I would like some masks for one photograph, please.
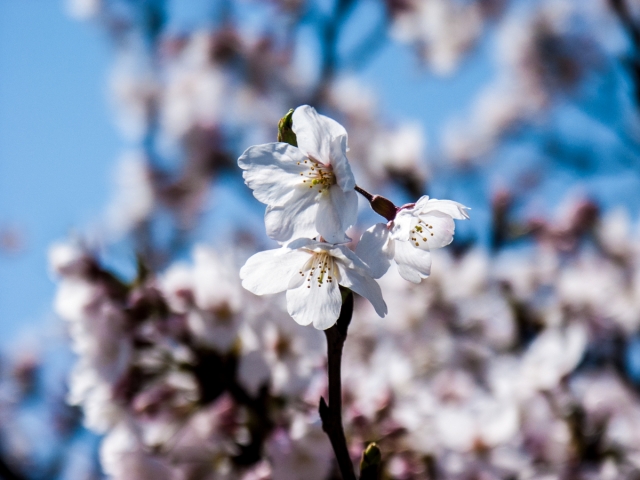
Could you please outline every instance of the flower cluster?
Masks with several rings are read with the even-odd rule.
[[[630,478],[639,467],[636,426],[640,413],[636,392],[640,371],[637,360],[639,261],[639,243],[629,233],[629,220],[618,211],[601,218],[596,215],[590,229],[576,235],[583,241],[593,234],[594,243],[569,242],[570,229],[551,224],[539,226],[538,241],[529,248],[495,254],[476,247],[454,254],[439,249],[430,280],[419,284],[401,281],[400,270],[389,270],[379,281],[389,303],[389,317],[379,321],[368,302],[356,302],[348,347],[344,353],[345,427],[355,461],[359,454],[358,446],[375,439],[383,450],[384,474],[397,479],[506,477],[526,472],[527,478],[544,479],[552,473],[589,478]],[[106,434],[101,449],[102,468],[115,479],[154,478],[289,479],[310,478],[320,480],[331,478],[332,452],[315,413],[318,396],[326,393],[322,338],[315,329],[303,328],[288,320],[284,304],[279,297],[250,295],[239,286],[235,264],[210,248],[196,247],[192,263],[176,262],[160,276],[141,279],[131,284],[122,283],[88,251],[65,244],[51,250],[52,267],[61,277],[56,303],[58,312],[66,319],[79,359],[71,381],[70,401],[82,406],[87,426]]]
[[[365,194],[371,200],[373,208],[388,219],[388,223],[377,224],[362,235],[355,253],[343,245],[351,240],[345,231],[356,222],[357,206],[356,182],[347,159],[347,131],[339,124],[305,104],[283,118],[283,122],[290,120],[295,146],[282,142],[259,145],[248,148],[238,160],[246,183],[259,201],[267,205],[265,220],[267,234],[282,245],[280,249],[265,251],[252,256],[240,271],[244,288],[258,295],[287,291],[288,313],[301,325],[313,324],[315,328],[324,330],[336,323],[343,302],[339,286],[347,288],[368,299],[380,317],[387,315],[387,307],[376,279],[385,274],[392,259],[397,263],[400,276],[417,284],[429,275],[431,266],[430,250],[448,245],[453,239],[454,219],[468,219],[466,207],[455,202],[420,198],[417,203],[397,208],[386,199]]]
[[[196,247],[193,265],[177,262],[158,277],[139,276],[134,283],[124,283],[106,269],[92,253],[76,245],[62,244],[54,246],[49,254],[53,269],[61,278],[55,302],[57,313],[67,321],[74,349],[79,357],[70,379],[69,403],[83,407],[85,426],[104,435],[99,454],[104,472],[118,480],[192,478],[240,479],[297,478],[301,468],[310,468],[309,479],[325,480],[331,467],[332,451],[314,414],[316,397],[324,391],[322,349],[318,333],[283,320],[286,316],[280,305],[245,293],[238,283],[235,265],[210,248]]]

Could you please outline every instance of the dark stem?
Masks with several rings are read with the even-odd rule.
[[[8,480],[26,480],[24,476],[12,468],[6,460],[0,455],[0,478]]]
[[[349,291],[343,292],[343,302],[339,318],[336,324],[325,331],[327,342],[328,364],[328,379],[329,401],[328,406],[324,398],[320,398],[319,412],[322,422],[323,429],[329,438],[332,445],[343,480],[356,480],[355,474],[349,453],[342,423],[341,361],[343,348],[353,311],[353,293]]]
[[[618,16],[624,27],[627,31],[636,47],[640,46],[640,30],[635,24],[633,18],[625,0],[610,0],[610,4],[614,11]]]
[[[356,185],[355,187],[355,191],[359,193],[363,196],[370,202],[373,200],[373,195],[368,192],[360,187]]]

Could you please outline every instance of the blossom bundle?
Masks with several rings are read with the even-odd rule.
[[[369,300],[379,316],[383,317],[388,313],[381,291],[375,280],[385,274],[393,258],[403,278],[418,283],[429,275],[431,265],[430,250],[448,245],[453,239],[454,219],[468,219],[467,208],[455,202],[430,199],[424,195],[416,203],[398,208],[386,199],[381,202],[357,186],[347,158],[347,132],[338,122],[316,112],[314,108],[304,104],[291,113],[291,129],[296,145],[280,142],[249,147],[238,160],[246,183],[259,201],[266,204],[265,221],[267,234],[282,245],[280,249],[258,253],[250,258],[240,272],[244,287],[257,295],[287,291],[288,311],[296,322],[323,330],[333,326],[339,317],[342,300],[338,286],[348,288]],[[364,233],[354,254],[344,244],[351,240],[345,231],[355,224],[357,209],[357,189],[371,201],[372,208],[389,220],[387,224],[378,224]]]

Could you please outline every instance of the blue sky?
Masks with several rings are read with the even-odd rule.
[[[106,76],[111,58],[110,45],[95,26],[74,21],[66,16],[61,2],[49,0],[2,0],[0,4],[0,225],[16,225],[25,237],[25,250],[16,254],[0,253],[0,346],[9,342],[24,328],[38,324],[48,315],[55,287],[47,272],[46,251],[50,242],[67,237],[78,226],[86,225],[102,208],[107,198],[112,165],[120,147],[120,141],[112,122],[106,92]]]

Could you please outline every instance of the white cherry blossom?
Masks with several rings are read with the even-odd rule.
[[[347,133],[339,123],[316,112],[312,107],[306,105],[297,108],[292,115],[293,129],[297,138],[298,148],[285,143],[271,143],[249,147],[238,160],[239,166],[244,170],[243,177],[257,199],[266,204],[265,223],[268,236],[282,243],[299,238],[313,238],[319,234],[329,242],[342,243],[350,240],[344,232],[355,222],[357,214],[357,195],[354,190],[355,180],[346,156],[347,146]]]
[[[430,250],[443,247],[451,243],[455,228],[454,220],[468,219],[467,207],[453,201],[432,199],[424,195],[413,205],[401,208],[394,219],[387,224],[381,223],[375,225],[364,232],[356,249],[356,254],[370,267],[373,278],[378,278],[385,274],[392,259],[396,262],[400,275],[405,279],[414,283],[420,283],[422,279],[429,276],[431,267],[431,257]]]
[[[250,257],[240,271],[243,287],[257,295],[278,293],[286,290],[287,306],[289,314],[301,325],[313,324],[316,329],[328,329],[338,320],[342,303],[342,298],[339,285],[346,287],[368,299],[382,318],[386,315],[387,309],[379,285],[372,277],[367,266],[356,255],[343,245],[337,245],[301,238],[282,248],[260,252]]]

